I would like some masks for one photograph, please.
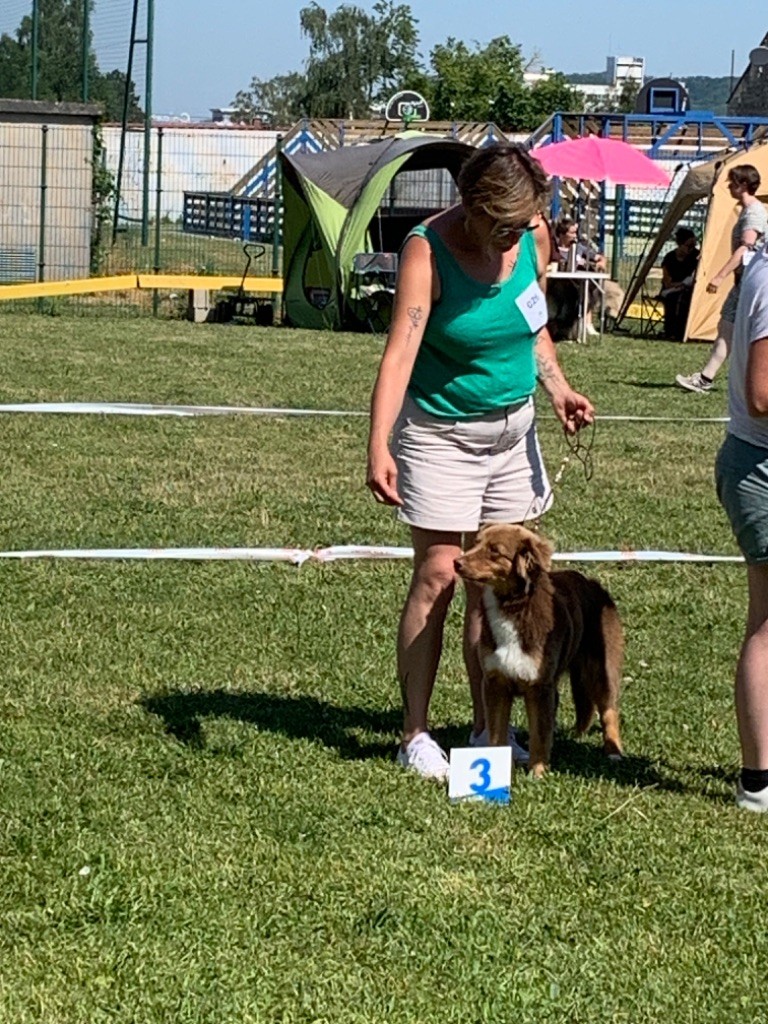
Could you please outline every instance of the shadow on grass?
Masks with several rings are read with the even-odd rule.
[[[554,740],[551,764],[552,771],[558,774],[577,777],[610,780],[622,786],[646,788],[651,787],[670,792],[683,793],[690,790],[675,774],[675,769],[663,762],[653,761],[646,757],[629,753],[617,762],[609,760],[602,752],[602,741],[598,728],[594,726],[585,737],[576,739],[568,730],[566,725],[557,729]],[[467,733],[454,728],[448,728],[441,734],[436,732],[436,738],[449,747],[466,745]],[[522,732],[519,737],[527,746],[527,737]]]
[[[229,718],[292,738],[319,741],[346,759],[394,758],[396,739],[401,723],[401,713],[394,710],[374,711],[359,707],[342,707],[308,696],[289,697],[262,693],[234,693],[220,690],[160,694],[144,698],[139,702],[148,712],[161,718],[168,733],[184,744],[201,749],[206,745],[203,720],[207,718]]]
[[[378,759],[393,760],[401,721],[399,710],[370,710],[365,708],[339,706],[308,696],[291,697],[262,693],[234,693],[220,690],[157,694],[143,698],[140,704],[149,712],[162,720],[168,733],[183,744],[202,750],[207,746],[203,722],[210,718],[228,718],[294,739],[306,739],[319,742],[336,751],[342,758],[351,760]],[[605,778],[624,786],[653,787],[672,792],[685,792],[689,788],[675,776],[672,768],[638,755],[629,755],[619,762],[611,762],[603,755],[596,730],[583,740],[577,740],[559,730],[555,738],[552,761],[553,770],[561,774],[590,778]],[[447,749],[467,746],[468,725],[435,730],[435,738]]]
[[[673,381],[659,381],[631,379],[624,378],[620,380],[608,380],[607,382],[632,388],[648,390],[673,390],[684,393]]]

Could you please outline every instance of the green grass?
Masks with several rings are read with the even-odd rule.
[[[443,791],[397,770],[393,763],[399,716],[392,638],[408,578],[407,563],[277,564],[0,562],[2,820],[0,844],[0,1020],[21,1024],[217,1024],[435,1022],[754,1024],[766,1020],[764,875],[766,823],[731,804],[738,754],[732,703],[732,676],[745,610],[744,568],[736,565],[602,565],[590,567],[614,592],[627,627],[628,649],[622,710],[627,757],[617,768],[603,762],[594,733],[578,743],[570,734],[570,702],[564,699],[551,776],[536,785],[519,772],[511,807],[450,806]],[[408,544],[407,534],[363,489],[365,419],[213,418],[188,420],[0,415],[3,458],[0,550],[75,546]],[[109,400],[364,409],[383,341],[371,337],[143,321],[115,323],[5,315],[0,320],[4,359],[0,401]],[[569,462],[545,528],[560,549],[647,547],[730,553],[736,550],[713,492],[712,466],[723,425],[602,422],[595,433],[593,480]],[[604,413],[691,416],[724,414],[725,383],[707,398],[672,389],[673,374],[698,367],[704,349],[617,338],[560,350],[567,372]],[[464,744],[470,710],[459,650],[460,607],[451,614],[433,711],[436,733],[448,745]],[[567,450],[542,400],[542,445],[553,473]]]

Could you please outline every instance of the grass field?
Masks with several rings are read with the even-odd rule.
[[[0,877],[0,1020],[21,1024],[431,1024],[435,1022],[541,1024],[755,1024],[766,1021],[765,820],[736,810],[731,795],[738,763],[731,680],[745,612],[744,569],[737,565],[601,565],[590,567],[614,593],[626,624],[628,647],[622,711],[627,757],[618,767],[603,762],[595,733],[577,743],[570,733],[570,702],[564,699],[551,776],[537,784],[519,772],[511,806],[449,805],[444,791],[399,771],[393,763],[399,719],[392,637],[408,577],[408,563],[279,564],[2,561],[0,565],[3,664]],[[3,458],[0,549],[149,546],[408,544],[408,535],[363,489],[365,419],[232,418],[185,420],[9,415],[0,417]],[[4,360],[0,401],[97,400],[365,409],[382,339],[282,330],[4,315],[0,320]],[[725,412],[725,383],[705,397],[673,389],[674,373],[698,368],[704,349],[610,337],[601,343],[560,349],[566,371],[604,413],[681,417],[683,422],[597,423],[592,481],[569,463],[544,529],[561,550],[652,548],[731,554],[736,551],[712,488],[712,463],[724,427],[684,421]],[[447,745],[465,744],[470,708],[459,653],[459,607],[451,614],[433,711],[436,734]],[[566,451],[553,421],[542,418],[540,436],[553,472]]]

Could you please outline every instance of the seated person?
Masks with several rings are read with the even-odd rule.
[[[559,219],[554,228],[555,242],[558,254],[559,270],[567,270],[571,248],[575,246],[575,256],[570,258],[574,269],[579,270],[593,270],[604,272],[606,267],[605,257],[595,249],[590,246],[585,238],[579,236],[579,226],[578,222],[569,217],[565,216]]]
[[[693,231],[681,226],[675,233],[676,248],[668,253],[662,261],[662,286],[660,297],[664,306],[664,331],[666,338],[683,341],[692,294],[694,276],[699,256],[696,237]]]
[[[568,216],[562,216],[554,226],[554,255],[560,271],[575,270],[592,270],[604,272],[606,268],[605,257],[579,236],[579,223]],[[578,317],[578,286],[571,281],[561,281],[553,288],[556,278],[548,285],[548,292],[552,291],[557,293],[558,305],[567,310],[569,321],[574,308]],[[585,330],[588,335],[594,335],[598,333],[593,324],[593,312],[599,301],[599,289],[593,285],[589,287],[589,308],[584,312],[585,322]],[[563,331],[558,323],[553,334],[552,325],[549,330],[555,340],[571,335],[573,331]]]

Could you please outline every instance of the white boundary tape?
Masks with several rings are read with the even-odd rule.
[[[401,547],[354,545],[344,545],[317,549],[275,548],[154,548],[132,549],[57,549],[0,552],[0,559],[19,559],[143,560],[230,561],[272,561],[287,562],[299,566],[308,561],[323,563],[341,560],[369,560],[412,559],[413,548]],[[668,551],[637,551],[608,550],[588,552],[559,552],[553,556],[555,561],[570,562],[645,562],[738,563],[743,561],[741,556],[704,554]]]
[[[18,413],[35,414],[39,413],[144,416],[163,416],[190,417],[218,415],[241,415],[306,416],[359,417],[367,416],[368,412],[337,410],[288,409],[268,407],[212,406],[162,405],[130,403],[91,402],[60,402],[58,403],[21,403],[0,405],[0,413]]]
[[[0,413],[22,413],[26,414],[49,413],[54,414],[193,417],[235,415],[290,417],[366,417],[370,414],[366,411],[350,410],[295,409],[290,408],[262,407],[169,405],[99,402],[60,402],[56,403],[20,403],[0,405]],[[696,417],[597,415],[597,421],[660,423],[728,423],[729,417]],[[548,421],[556,418],[551,415],[539,417]]]

